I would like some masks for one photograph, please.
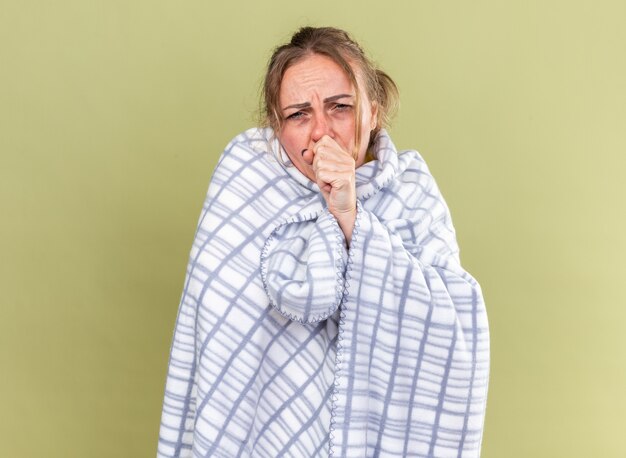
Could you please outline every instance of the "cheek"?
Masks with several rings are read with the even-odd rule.
[[[295,156],[297,152],[307,147],[306,144],[302,146],[304,142],[303,139],[303,135],[298,133],[295,129],[290,128],[286,128],[280,133],[279,138],[280,142],[285,149],[287,153],[293,162]]]

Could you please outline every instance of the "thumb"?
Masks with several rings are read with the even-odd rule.
[[[312,149],[305,149],[303,150],[302,151],[302,157],[305,162],[310,165],[314,164],[313,163],[314,155],[314,151],[313,153]]]

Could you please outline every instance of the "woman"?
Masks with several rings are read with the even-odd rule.
[[[489,348],[487,320],[479,284],[461,268],[450,214],[423,160],[414,150],[398,154],[383,127],[398,97],[394,82],[369,62],[358,45],[341,29],[305,27],[297,32],[289,43],[277,48],[269,63],[264,89],[266,128],[251,129],[238,136],[226,147],[213,176],[193,245],[171,351],[159,443],[159,456],[295,456],[402,456],[479,457],[487,389]]]

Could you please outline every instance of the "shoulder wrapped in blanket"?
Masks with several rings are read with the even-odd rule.
[[[214,172],[193,243],[171,349],[158,448],[158,456],[254,457],[373,456],[479,457],[486,402],[489,365],[489,339],[487,317],[479,285],[461,266],[450,213],[424,161],[415,150],[398,153],[385,131],[380,133],[375,150],[376,159],[357,169],[357,219],[349,251],[334,216],[329,213],[316,185],[303,176],[288,160],[270,129],[251,129],[236,137],[226,148]]]

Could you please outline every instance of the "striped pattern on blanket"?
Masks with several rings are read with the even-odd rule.
[[[385,130],[380,133],[375,145],[375,160],[357,168],[357,219],[349,251],[345,247],[344,237],[315,185],[289,163],[279,145],[271,129],[251,129],[237,136],[226,148],[214,172],[193,243],[171,349],[157,456],[235,457],[400,456],[441,457],[479,457],[486,402],[489,365],[489,337],[486,313],[479,284],[462,268],[449,211],[424,161],[415,150],[398,153]]]

